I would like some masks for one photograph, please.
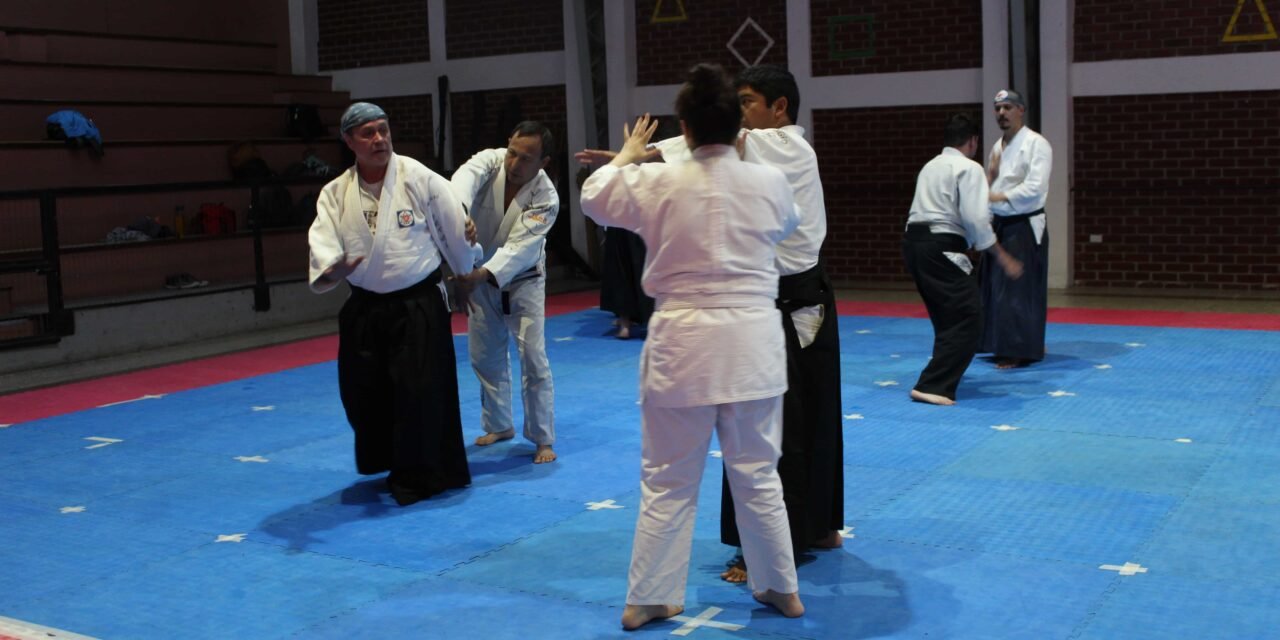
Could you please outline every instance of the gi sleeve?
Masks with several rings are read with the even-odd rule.
[[[339,195],[340,189],[330,186],[321,190],[316,203],[317,215],[309,229],[308,238],[310,250],[309,287],[313,292],[324,293],[337,287],[338,282],[321,282],[320,279],[326,270],[345,259],[345,251],[339,226],[341,218],[341,199]]]
[[[601,225],[622,228],[639,234],[643,222],[641,209],[637,206],[637,200],[642,197],[636,187],[644,182],[641,175],[646,167],[642,166],[617,167],[608,165],[597,169],[584,183],[580,191],[583,213]]]
[[[1047,140],[1037,135],[1030,141],[1035,143],[1028,151],[1030,155],[1029,168],[1023,181],[1015,187],[1005,192],[1010,204],[1017,212],[1029,212],[1034,209],[1047,192],[1052,164],[1052,150]]]
[[[688,146],[684,136],[677,136],[651,144],[662,153],[663,161],[668,164],[677,164],[687,162],[692,160],[692,153]]]
[[[471,211],[479,190],[489,183],[501,168],[505,150],[499,149],[486,149],[475,154],[462,166],[458,168],[450,180],[457,199],[467,215]]]
[[[499,287],[503,287],[520,274],[537,265],[542,257],[547,234],[555,222],[559,206],[559,197],[546,173],[540,172],[529,203],[523,206],[518,219],[511,226],[510,231],[503,245],[497,248],[494,254],[483,266],[490,271]]]
[[[429,171],[425,180],[415,180],[407,185],[407,189],[416,206],[425,213],[428,228],[435,245],[455,275],[469,274],[473,269],[471,248],[465,238],[465,212],[450,182],[438,174]]]
[[[975,162],[967,162],[956,174],[957,206],[962,225],[971,244],[975,250],[982,251],[988,249],[997,241],[990,223],[989,188],[983,168]]]

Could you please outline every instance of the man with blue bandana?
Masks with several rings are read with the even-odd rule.
[[[1004,135],[993,145],[987,160],[990,210],[998,243],[1024,266],[1022,278],[1012,279],[997,265],[985,260],[980,270],[985,322],[979,352],[993,354],[997,367],[1004,369],[1024,366],[1043,359],[1045,352],[1045,333],[1047,314],[1048,237],[1045,210],[1052,166],[1052,148],[1044,137],[1023,124],[1027,105],[1022,95],[1013,90],[1001,90],[993,99],[996,120]]]
[[[341,137],[356,157],[356,164],[325,186],[317,199],[317,216],[310,229],[310,287],[319,294],[334,289],[345,279],[351,292],[339,315],[338,371],[341,400],[355,435],[355,456],[358,473],[373,474],[388,471],[387,486],[396,501],[403,507],[448,489],[469,485],[470,478],[462,435],[449,304],[440,275],[444,261],[457,274],[471,271],[471,252],[465,236],[465,215],[447,180],[417,161],[394,153],[387,115],[378,106],[364,102],[352,104],[341,118]]]

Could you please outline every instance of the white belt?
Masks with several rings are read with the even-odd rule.
[[[680,294],[659,296],[656,301],[656,310],[661,311],[688,309],[737,308],[774,308],[776,305],[774,297],[750,294]]]

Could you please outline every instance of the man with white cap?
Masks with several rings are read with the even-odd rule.
[[[459,275],[471,271],[471,252],[464,234],[465,215],[447,180],[413,159],[394,154],[387,115],[376,105],[361,102],[351,105],[341,118],[341,137],[356,156],[356,164],[325,186],[317,199],[317,216],[309,231],[311,290],[321,293],[334,289],[345,278],[352,292],[339,314],[338,376],[342,402],[355,436],[356,466],[361,475],[390,471],[386,482],[393,498],[403,506],[470,482],[460,420],[455,359],[448,301],[440,276],[444,261]]]
[[[1052,164],[1052,149],[1047,139],[1023,124],[1028,105],[1023,96],[1014,90],[1002,90],[994,96],[994,112],[1003,135],[993,146],[987,160],[990,208],[993,228],[1000,246],[1024,266],[1022,278],[1012,279],[997,265],[985,260],[980,270],[985,323],[979,352],[993,354],[998,368],[1020,367],[1043,359],[1045,351],[1045,333],[1047,310],[1048,239],[1045,210]]]

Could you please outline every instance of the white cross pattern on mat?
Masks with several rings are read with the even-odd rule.
[[[684,623],[681,627],[671,633],[670,635],[687,636],[699,627],[708,627],[732,631],[742,630],[743,625],[717,622],[710,619],[724,611],[717,607],[711,607],[695,617],[680,615],[671,617],[670,620],[678,621]]]
[[[1124,565],[1114,565],[1108,564],[1100,565],[1099,569],[1103,570],[1116,571],[1122,576],[1131,576],[1140,573],[1144,573],[1149,572],[1147,568],[1135,563],[1126,562]]]
[[[613,509],[620,509],[625,508],[621,505],[617,505],[614,499],[609,499],[599,502],[589,502],[585,503],[588,507],[589,510]]]

